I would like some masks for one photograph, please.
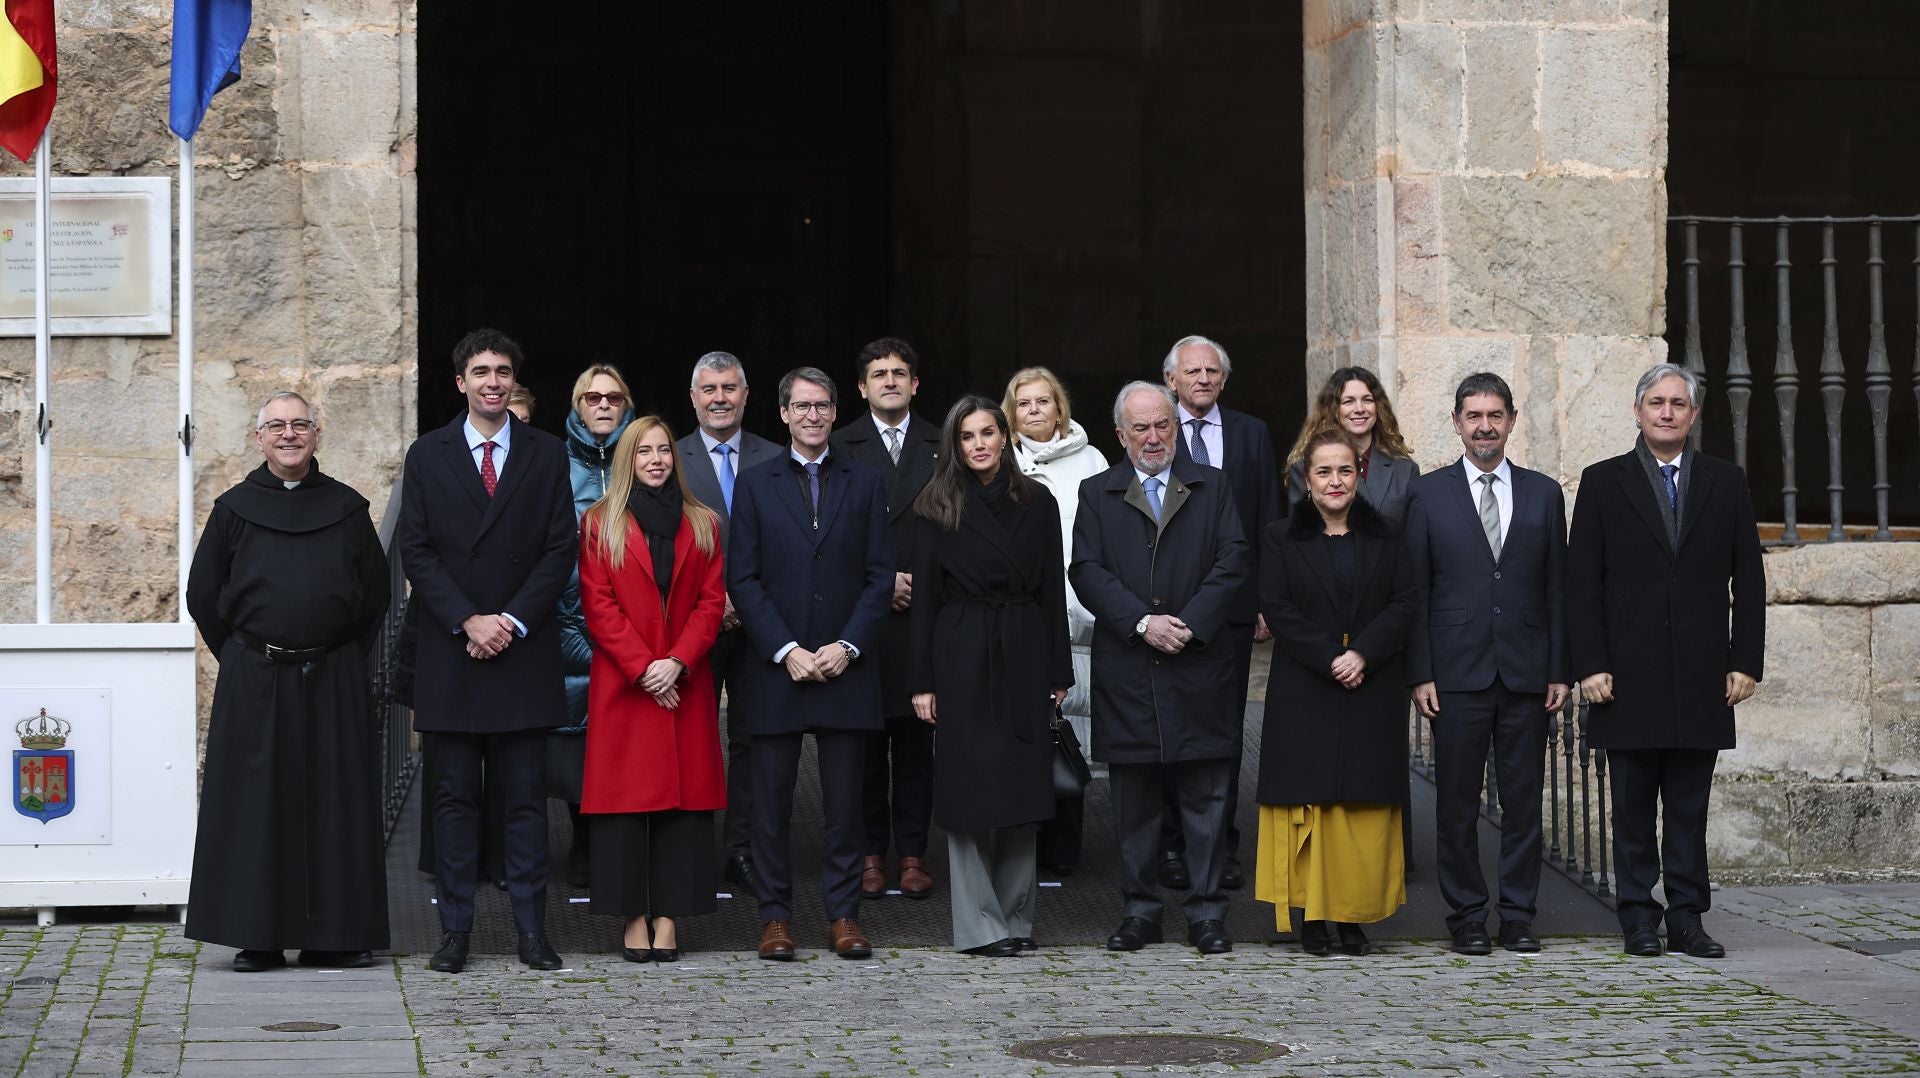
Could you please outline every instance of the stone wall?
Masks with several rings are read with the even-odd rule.
[[[1630,389],[1639,371],[1663,358],[1667,12],[1664,0],[1306,0],[1305,37],[1308,378],[1313,387],[1333,368],[1353,362],[1378,370],[1423,467],[1450,461],[1460,449],[1448,423],[1453,387],[1464,373],[1484,368],[1506,376],[1519,398],[1521,423],[1512,442],[1515,459],[1570,482],[1588,462],[1615,454],[1631,436]]]
[[[258,401],[274,390],[291,386],[309,394],[322,411],[324,467],[368,495],[378,518],[411,433],[415,393],[412,3],[257,0],[240,83],[217,96],[195,144],[198,219],[196,333],[197,514],[203,521],[213,498],[259,462],[249,434]],[[54,618],[58,621],[156,621],[178,617],[176,578],[177,346],[172,337],[55,338],[52,353]],[[177,143],[167,129],[171,5],[161,0],[70,0],[59,5],[60,95],[52,121],[54,175],[177,175]],[[33,343],[29,337],[0,344],[0,618],[33,620]],[[31,175],[31,167],[9,160],[9,173]]]
[[[1819,874],[1836,870],[1920,868],[1920,543],[1853,543],[1769,549],[1766,559],[1769,601],[1765,680],[1753,699],[1737,710],[1738,748],[1721,756],[1709,842],[1719,867],[1745,872]]]

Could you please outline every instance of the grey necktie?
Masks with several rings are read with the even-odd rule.
[[[1196,464],[1211,465],[1210,454],[1204,435],[1204,430],[1209,422],[1204,418],[1196,418],[1188,421],[1193,433],[1191,441],[1191,455]]]
[[[1502,547],[1499,505],[1492,486],[1498,477],[1488,472],[1478,478],[1483,487],[1479,503],[1479,515],[1493,558],[1497,562],[1500,556]]]
[[[900,430],[896,427],[887,427],[882,431],[887,450],[893,463],[897,465],[901,454],[902,436]]]

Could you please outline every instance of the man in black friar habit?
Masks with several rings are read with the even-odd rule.
[[[314,456],[320,431],[309,403],[295,392],[271,396],[257,415],[256,440],[266,462],[217,499],[194,554],[186,600],[188,611],[219,665],[208,736],[186,932],[189,938],[239,948],[232,968],[251,973],[285,965],[285,948],[298,948],[302,966],[359,967],[389,945],[378,760],[368,674],[368,651],[389,603],[389,568],[368,513],[368,501],[352,488],[321,473]]]

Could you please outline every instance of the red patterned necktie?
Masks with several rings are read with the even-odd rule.
[[[483,485],[489,497],[494,495],[498,480],[493,458],[494,442],[490,440],[482,443],[483,455],[480,472]]]

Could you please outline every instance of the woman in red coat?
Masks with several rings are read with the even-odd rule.
[[[631,962],[678,960],[675,917],[713,912],[715,894],[712,813],[726,804],[715,685],[708,659],[726,605],[717,517],[687,492],[674,452],[673,434],[661,418],[649,416],[632,421],[617,443],[605,496],[584,513],[579,568],[585,625],[593,644],[582,812],[591,819],[591,911],[626,918],[623,954]]]

